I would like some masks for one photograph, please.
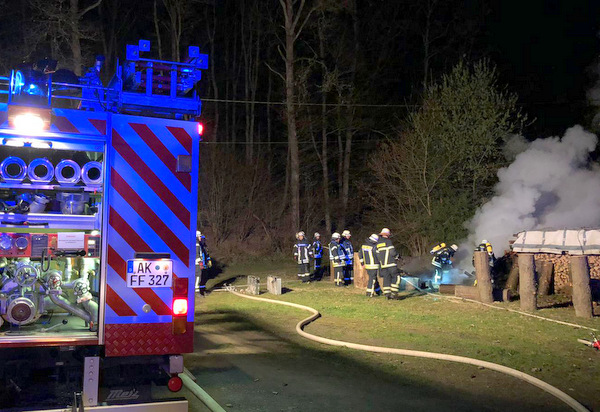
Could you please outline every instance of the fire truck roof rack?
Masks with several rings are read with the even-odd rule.
[[[126,57],[122,65],[118,60],[116,71],[108,86],[104,87],[100,78],[100,69],[104,60],[103,56],[96,56],[97,65],[89,69],[83,77],[78,77],[68,70],[47,71],[31,65],[25,65],[19,69],[12,71],[10,77],[0,77],[0,97],[7,94],[6,103],[22,106],[43,107],[66,107],[94,111],[107,111],[148,116],[181,119],[198,117],[201,112],[201,102],[197,93],[197,85],[201,78],[201,70],[208,69],[208,55],[200,53],[198,46],[188,46],[187,59],[183,62],[176,62],[146,58],[141,55],[150,51],[150,41],[141,39],[137,45],[126,45]]]

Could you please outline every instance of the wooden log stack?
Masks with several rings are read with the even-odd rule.
[[[573,285],[571,270],[571,256],[567,255],[548,254],[542,253],[537,253],[535,256],[536,265],[539,262],[549,262],[553,264],[553,284],[555,292],[562,293],[571,294]],[[596,255],[589,255],[588,260],[590,279],[600,279],[600,256]]]

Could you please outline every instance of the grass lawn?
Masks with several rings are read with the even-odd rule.
[[[330,338],[375,345],[438,352],[466,356],[497,363],[517,369],[537,377],[563,390],[593,410],[600,410],[600,353],[577,342],[577,338],[590,339],[588,331],[544,321],[471,303],[437,297],[411,295],[400,301],[388,301],[381,298],[365,298],[364,291],[354,288],[336,288],[326,280],[303,285],[294,277],[295,265],[291,262],[259,261],[225,267],[221,274],[207,283],[208,290],[226,283],[243,286],[247,275],[258,275],[264,283],[268,274],[283,277],[283,286],[292,290],[281,296],[264,296],[310,306],[320,311],[323,317],[307,327],[309,332]],[[213,293],[198,306],[198,324],[202,324],[203,313],[235,313],[246,318],[283,339],[310,348],[324,349],[324,345],[308,341],[294,334],[295,323],[309,314],[296,309],[247,300],[227,293]],[[476,368],[439,361],[417,361],[407,357],[359,352],[343,348],[328,347],[326,351],[339,352],[372,365],[392,376],[410,375],[417,379],[446,381],[455,369]],[[585,320],[576,318],[571,307],[538,310],[537,315],[580,324],[600,329],[600,318]],[[497,306],[518,309],[518,301]],[[468,376],[462,384],[469,385]]]

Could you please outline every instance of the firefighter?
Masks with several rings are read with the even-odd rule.
[[[195,260],[196,268],[196,275],[195,290],[204,296],[206,286],[208,269],[212,268],[212,262],[207,248],[205,236],[200,231],[196,231],[196,262]]]
[[[444,243],[440,243],[433,248],[429,253],[434,256],[431,262],[435,269],[435,273],[433,281],[434,284],[440,284],[442,280],[443,271],[448,269],[452,264],[452,258],[457,250],[458,250],[458,246],[455,244],[448,246]]]
[[[321,272],[321,268],[323,252],[323,247],[320,241],[320,235],[317,231],[314,235],[313,241],[311,245],[311,249],[313,254],[314,262],[314,272],[313,277],[316,279],[320,279],[322,276]]]
[[[342,233],[342,239],[340,244],[344,254],[344,259],[345,263],[344,270],[344,283],[348,285],[353,284],[353,261],[354,253],[353,246],[350,239],[351,238],[351,234],[349,230],[344,230]]]
[[[341,247],[340,242],[341,237],[339,233],[336,232],[332,234],[332,239],[329,246],[329,253],[330,263],[333,267],[334,273],[334,281],[336,286],[340,287],[344,286],[343,274],[345,265],[345,255]]]
[[[390,229],[384,227],[379,235],[378,242],[376,246],[376,252],[380,265],[380,274],[383,279],[383,294],[388,299],[397,299],[400,283],[400,276],[396,262],[400,258],[390,239],[391,233]]]
[[[304,283],[310,282],[310,271],[309,267],[312,254],[311,246],[305,238],[305,234],[302,230],[295,235],[297,240],[294,246],[294,258],[298,266],[298,278]]]
[[[490,267],[494,267],[496,260],[491,243],[484,239],[481,242],[475,249],[475,251],[484,251],[488,253],[488,258]]]
[[[358,253],[360,262],[365,268],[369,277],[366,292],[366,297],[372,297],[376,296],[377,276],[379,272],[380,266],[376,251],[376,247],[379,239],[379,235],[372,234],[361,247]]]
[[[494,283],[496,274],[494,268],[495,268],[496,260],[491,243],[484,239],[473,251],[483,251],[487,252],[488,256],[488,261],[490,268],[490,274],[492,278],[492,283]],[[477,286],[477,280],[475,279],[474,285]],[[473,258],[473,266],[474,264],[474,256]]]

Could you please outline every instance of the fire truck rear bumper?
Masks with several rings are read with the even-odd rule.
[[[146,403],[140,404],[118,405],[105,406],[85,407],[85,411],[111,412],[188,412],[188,400],[178,400],[176,401],[170,401]],[[73,410],[70,406],[59,409],[51,409],[32,411],[33,412],[70,412]]]

